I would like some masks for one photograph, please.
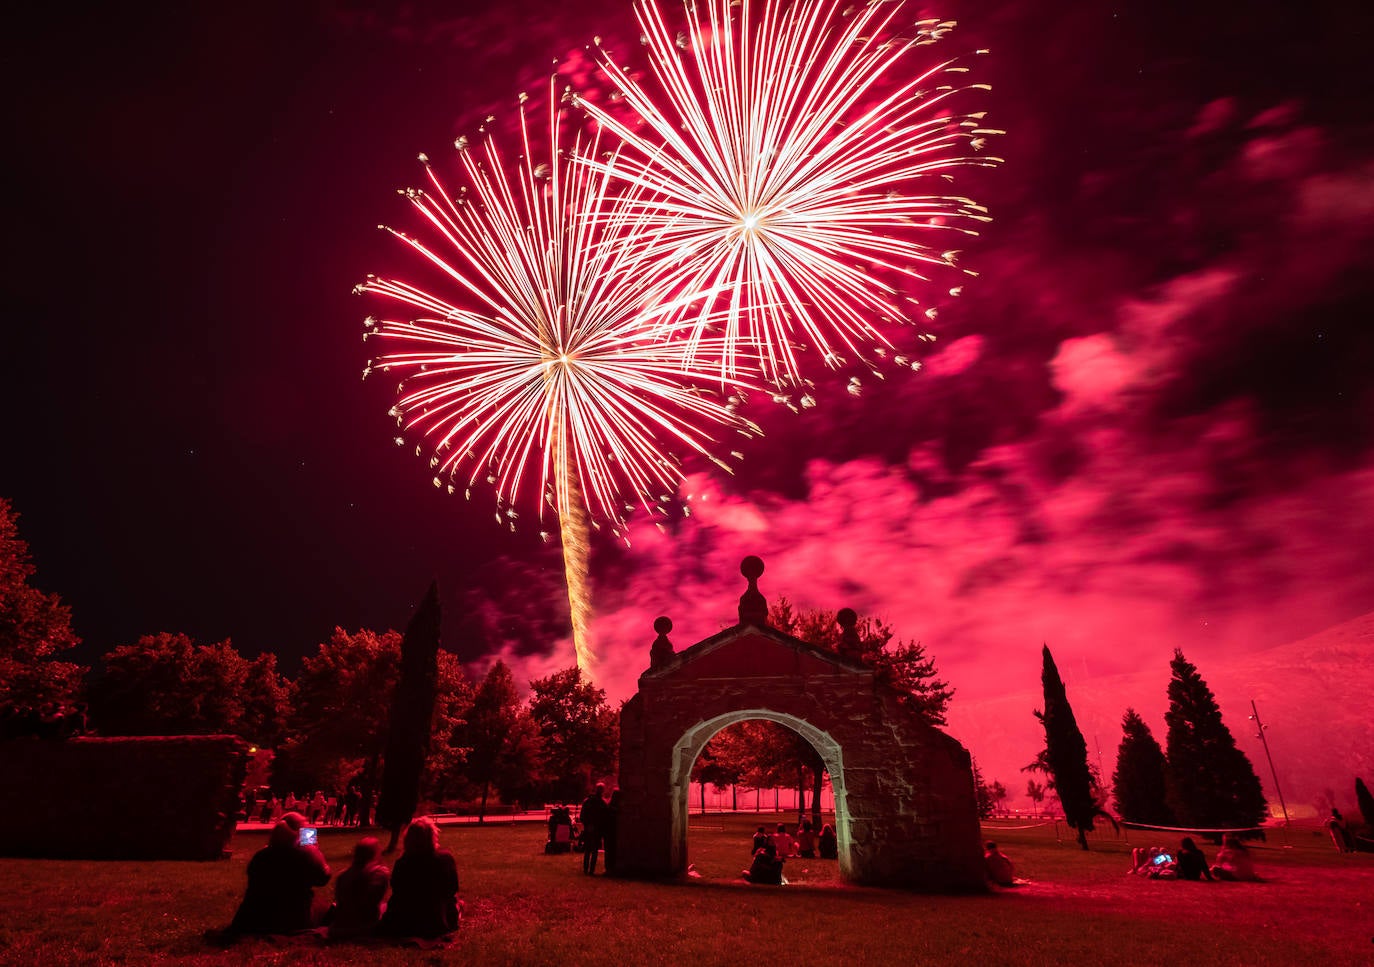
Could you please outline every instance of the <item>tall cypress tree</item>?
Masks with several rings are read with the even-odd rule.
[[[1119,747],[1115,772],[1112,777],[1114,798],[1118,815],[1125,821],[1150,825],[1173,825],[1173,817],[1167,803],[1166,762],[1163,751],[1148,726],[1133,708],[1128,708],[1123,718],[1123,738]]]
[[[418,805],[420,780],[431,733],[436,694],[437,660],[440,638],[440,607],[436,582],[432,582],[427,594],[409,624],[401,644],[401,669],[390,712],[390,724],[385,751],[385,762],[377,813],[378,822],[392,833],[388,851],[394,849],[401,829],[412,819]]]
[[[1035,714],[1045,728],[1046,746],[1037,762],[1047,773],[1063,809],[1066,823],[1077,832],[1077,839],[1082,849],[1088,850],[1086,834],[1093,830],[1096,817],[1105,815],[1093,791],[1093,776],[1088,763],[1086,744],[1067,697],[1065,688],[1049,649],[1046,644],[1043,648],[1042,684],[1044,695],[1044,711],[1036,710]]]
[[[1172,677],[1168,687],[1169,707],[1165,717],[1168,726],[1166,771],[1169,805],[1179,825],[1203,829],[1256,826],[1265,817],[1266,807],[1261,784],[1247,756],[1237,746],[1229,729],[1225,726],[1214,695],[1179,649],[1171,662]]]

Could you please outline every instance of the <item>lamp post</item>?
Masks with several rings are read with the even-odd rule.
[[[1252,713],[1250,717],[1257,727],[1257,736],[1262,743],[1274,782],[1276,792],[1279,798],[1286,828],[1290,825],[1289,816],[1287,812],[1286,805],[1277,776],[1265,734],[1267,727],[1261,721],[1255,701],[1251,699]]]

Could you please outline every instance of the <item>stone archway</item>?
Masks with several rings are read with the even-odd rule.
[[[839,863],[842,876],[852,877],[848,810],[844,793],[845,787],[842,749],[832,736],[793,716],[769,709],[755,708],[723,714],[697,724],[686,732],[674,747],[670,780],[673,798],[671,843],[674,847],[675,867],[685,868],[689,814],[688,791],[693,765],[708,741],[721,730],[739,722],[751,720],[767,720],[788,727],[803,737],[819,755],[831,779],[836,819],[835,827],[839,846]]]
[[[985,888],[971,760],[961,745],[905,707],[899,694],[876,678],[875,670],[850,654],[834,654],[768,626],[767,605],[756,584],[764,565],[756,558],[746,558],[740,569],[750,583],[740,602],[739,623],[676,654],[667,637],[673,622],[658,618],[649,669],[639,678],[639,691],[621,711],[619,873],[642,876],[680,876],[687,868],[686,784],[698,753],[713,734],[733,722],[761,718],[785,724],[809,740],[825,762],[834,786],[842,875],[855,882],[936,890],[976,890]],[[846,636],[854,643],[853,612],[847,612]]]

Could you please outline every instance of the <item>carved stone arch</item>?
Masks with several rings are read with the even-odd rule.
[[[739,722],[755,720],[771,721],[789,728],[801,735],[819,755],[830,777],[835,807],[841,875],[850,876],[849,823],[844,787],[843,750],[833,737],[802,719],[767,708],[751,708],[718,715],[709,720],[699,722],[688,730],[674,747],[671,781],[673,799],[672,842],[674,846],[675,866],[685,867],[687,832],[689,817],[688,789],[693,766],[707,742],[721,730]]]
[[[764,565],[756,558],[747,558],[740,568],[750,584],[740,601],[740,623],[675,654],[667,635],[673,623],[665,617],[656,621],[650,668],[639,678],[639,691],[621,709],[619,874],[643,876],[678,876],[687,870],[687,785],[692,765],[709,738],[727,725],[748,719],[768,719],[792,728],[809,741],[824,760],[834,788],[842,876],[860,883],[942,890],[976,890],[985,888],[971,760],[964,747],[920,717],[856,655],[852,612],[845,612],[846,644],[837,655],[766,625],[766,603],[756,584]]]

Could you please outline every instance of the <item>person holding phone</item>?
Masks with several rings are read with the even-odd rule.
[[[325,885],[331,877],[331,871],[318,847],[301,844],[300,829],[284,819],[273,827],[266,846],[255,854],[248,864],[247,875],[248,882],[244,897],[226,933],[230,937],[243,934],[258,935],[290,934],[311,929],[314,925],[312,911],[315,887]]]

